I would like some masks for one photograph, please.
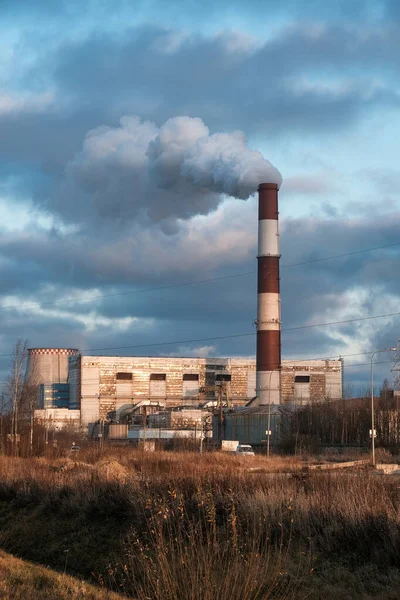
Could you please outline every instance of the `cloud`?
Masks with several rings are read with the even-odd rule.
[[[100,290],[111,297],[92,302],[99,314],[107,318],[137,317],[142,319],[181,320],[191,328],[193,320],[202,321],[206,331],[215,323],[240,333],[250,328],[256,314],[255,274],[229,279],[230,274],[256,271],[257,218],[255,200],[246,203],[230,200],[208,216],[192,218],[175,234],[168,236],[154,226],[148,229],[133,228],[116,232],[106,241],[93,230],[65,235],[42,231],[33,236],[26,233],[3,235],[0,244],[0,256],[4,257],[0,270],[3,294],[9,292],[30,294],[34,302],[39,294],[43,302],[64,298],[71,288],[77,290],[73,293],[79,297],[79,290],[94,289],[89,295],[98,296]],[[372,215],[357,222],[338,217],[334,219],[288,218],[281,221],[282,281],[282,314],[285,328],[337,319],[339,313],[345,315],[354,303],[350,293],[362,294],[359,290],[368,290],[367,298],[374,299],[376,306],[363,300],[361,314],[373,314],[380,298],[386,294],[400,295],[399,279],[394,276],[398,269],[399,246],[372,252],[365,252],[330,261],[312,262],[318,258],[398,242],[399,221]],[[227,277],[220,281],[142,293],[143,289],[218,277]],[[75,305],[80,312],[89,312],[90,302]],[[332,353],[336,337],[326,339]],[[24,277],[15,276],[18,264],[23,269]],[[288,268],[284,265],[306,262],[312,263]],[[306,338],[315,339],[316,332],[309,330]],[[375,233],[372,238],[370,218],[375,222]],[[312,352],[320,354],[320,342]],[[304,332],[297,333],[298,339],[305,338]],[[141,293],[130,295],[125,293],[136,290]],[[50,280],[53,287],[45,287]],[[291,353],[291,344],[285,347]]]
[[[309,176],[292,176],[285,179],[285,184],[282,191],[284,196],[302,194],[310,196],[311,195],[323,196],[333,194],[336,190],[335,183],[331,181],[331,174],[326,173],[321,175],[317,173]]]
[[[0,116],[9,115],[13,116],[23,112],[30,113],[43,113],[55,104],[55,95],[53,91],[49,91],[37,94],[33,93],[19,95],[7,93],[0,93]]]
[[[296,263],[398,241],[396,149],[387,147],[387,126],[396,138],[400,49],[396,2],[264,2],[205,2],[135,3],[135,19],[131,2],[70,3],[57,13],[49,0],[5,2],[1,7],[11,9],[7,21],[7,64],[1,71],[3,94],[0,104],[0,167],[3,201],[13,204],[0,228],[0,288],[4,303],[34,303],[33,310],[0,310],[0,352],[6,353],[21,333],[35,345],[67,345],[91,348],[130,346],[253,332],[256,304],[255,275],[150,292],[144,289],[256,270],[256,203],[252,197],[245,203],[227,196],[247,197],[265,174],[263,158],[251,148],[257,148],[286,174],[281,193],[281,264]],[[394,248],[282,270],[283,349],[285,357],[332,355],[366,347],[372,349],[388,344],[400,325],[397,318],[288,332],[289,327],[383,312],[382,297],[391,307],[399,301],[398,249]],[[120,350],[129,354],[206,353],[221,355],[254,355],[255,336],[222,340]],[[236,175],[246,173],[249,158],[257,180]],[[49,302],[72,298],[80,301],[52,306]],[[105,293],[109,298],[87,300]]]
[[[59,188],[47,197],[47,208],[58,212],[69,220],[76,221],[86,218],[100,218],[125,223],[137,219],[157,222],[166,220],[166,232],[174,225],[173,220],[186,219],[199,214],[206,214],[219,205],[226,195],[246,199],[257,190],[258,184],[265,181],[281,184],[281,175],[259,152],[249,148],[245,135],[241,132],[211,134],[200,118],[178,117],[170,119],[158,129],[154,123],[126,116],[121,118],[119,127],[99,127],[86,134],[82,149],[67,165],[64,179]]]
[[[397,90],[388,74],[391,69],[397,72],[398,66],[397,54],[393,49],[399,46],[397,30],[387,27],[353,27],[332,23],[315,24],[311,22],[287,26],[265,39],[243,47],[241,33],[209,36],[188,34],[168,53],[160,51],[176,33],[172,30],[155,27],[136,27],[117,40],[109,36],[98,36],[86,39],[83,43],[63,47],[53,58],[55,84],[69,92],[73,91],[84,99],[89,96],[115,105],[116,99],[113,90],[118,88],[119,111],[129,104],[144,117],[161,121],[171,117],[171,107],[178,114],[198,115],[213,127],[242,128],[249,133],[260,131],[270,134],[291,128],[314,130],[343,126],[357,117],[363,108],[387,103],[398,104]],[[132,61],[131,56],[146,57],[145,69],[141,59]],[[319,70],[331,72],[331,76],[320,77]],[[377,76],[384,82],[376,86]],[[369,60],[369,70],[362,69]]]
[[[109,20],[116,15],[121,15],[123,23],[134,16],[138,19],[142,16],[154,19],[157,15],[166,22],[173,23],[181,19],[198,25],[200,16],[208,23],[218,16],[220,20],[229,20],[233,16],[239,15],[242,20],[263,19],[281,17],[289,14],[295,19],[324,18],[357,18],[361,20],[373,17],[385,10],[392,16],[397,12],[397,0],[372,0],[367,3],[363,0],[353,0],[349,2],[340,1],[327,3],[323,0],[315,0],[306,3],[302,0],[288,0],[283,4],[278,0],[270,0],[266,3],[259,0],[249,0],[244,8],[241,0],[221,0],[217,4],[211,0],[205,0],[201,3],[196,0],[171,0],[166,8],[163,0],[154,0],[150,3],[146,0],[137,0],[134,5],[128,0],[108,0],[100,4],[94,0],[88,0],[83,4],[77,0],[70,0],[67,4],[54,2],[54,0],[2,0],[0,12],[30,15],[40,14],[40,18],[57,16],[61,22],[64,18],[80,20],[93,19]]]
[[[212,345],[207,345],[203,346],[194,347],[184,346],[179,346],[177,350],[173,352],[164,354],[164,355],[172,357],[196,357],[205,358],[216,355],[216,346]]]
[[[299,22],[267,33],[264,38],[254,37],[244,43],[242,31],[203,35],[176,28],[142,25],[123,29],[120,35],[99,31],[80,36],[40,41],[41,51],[26,65],[22,60],[37,42],[28,37],[19,49],[9,70],[18,77],[12,84],[26,89],[25,95],[34,94],[39,98],[53,89],[56,100],[47,111],[29,110],[28,101],[18,122],[9,113],[0,115],[0,158],[29,161],[36,164],[48,176],[57,178],[79,150],[85,133],[102,123],[116,124],[122,115],[137,114],[145,121],[152,121],[158,126],[177,115],[202,118],[212,132],[244,130],[247,136],[270,140],[267,155],[274,161],[277,143],[285,136],[292,138],[305,133],[311,138],[325,132],[337,136],[377,108],[397,108],[399,100],[397,91],[399,36],[395,26],[387,24],[351,26],[335,22],[321,24]]]
[[[387,167],[375,167],[377,168],[362,169],[358,174],[359,176],[367,179],[372,183],[373,183],[377,191],[382,194],[393,195],[398,196],[400,193],[400,175],[398,171]]]
[[[253,257],[256,252],[256,202],[252,199],[246,203],[232,200],[223,204],[206,217],[198,216],[181,223],[180,229],[172,235],[164,233],[156,223],[147,227],[133,223],[124,228],[116,228],[111,225],[102,229],[95,226],[65,232],[55,229],[32,228],[31,222],[22,231],[4,232],[0,240],[0,255],[6,261],[0,283],[4,291],[13,283],[22,289],[30,283],[29,272],[35,273],[33,279],[37,284],[48,279],[54,282],[72,286],[125,285],[167,283],[184,279],[191,280],[209,276],[222,266],[226,270],[231,269]],[[17,271],[25,273],[25,277],[19,278]]]
[[[149,355],[171,353],[199,353],[203,346],[214,346],[213,355],[255,355],[255,330],[252,325],[256,312],[256,274],[203,284],[129,295],[125,293],[131,290],[156,287],[209,276],[224,276],[242,271],[256,270],[256,201],[246,203],[231,200],[209,215],[190,220],[180,232],[171,236],[156,234],[155,230],[134,233],[136,253],[130,251],[130,232],[122,232],[122,239],[110,239],[106,250],[102,238],[88,233],[82,240],[77,232],[61,238],[45,230],[33,240],[27,235],[2,236],[0,254],[7,257],[7,262],[0,261],[0,277],[3,293],[7,293],[8,276],[21,273],[15,266],[25,267],[21,277],[14,277],[15,297],[6,301],[10,305],[24,301],[37,303],[31,310],[0,310],[2,329],[1,347],[7,352],[6,341],[11,344],[23,321],[23,331],[33,345],[65,344],[85,348],[100,348],[149,345],[142,348],[116,349],[110,353]],[[289,331],[291,327],[396,311],[400,290],[398,279],[399,248],[392,248],[281,270],[282,291],[283,354],[286,358],[331,356],[369,350],[395,342],[400,326],[400,318],[381,319],[336,326]],[[372,214],[360,221],[302,218],[281,220],[282,265],[300,262],[398,241],[399,219],[380,219]],[[161,346],[155,345],[167,341],[209,338],[253,332],[249,337]],[[45,306],[46,302],[74,299],[82,298],[83,302]],[[90,296],[110,293],[108,298],[89,301]],[[371,237],[371,219],[375,225],[375,237]]]

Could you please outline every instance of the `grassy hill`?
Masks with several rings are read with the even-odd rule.
[[[62,600],[122,600],[124,597],[104,589],[100,589],[81,580],[61,574],[46,567],[40,566],[27,561],[18,559],[7,553],[0,551],[0,598],[18,600],[49,600],[53,599]]]

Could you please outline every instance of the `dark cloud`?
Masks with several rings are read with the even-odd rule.
[[[376,67],[381,75],[391,69],[398,71],[398,30],[364,30],[338,25],[309,25],[292,26],[257,47],[237,34],[227,34],[211,38],[192,35],[184,36],[177,32],[155,28],[139,28],[132,30],[122,39],[114,40],[107,36],[96,37],[79,44],[65,46],[54,59],[55,80],[62,90],[78,94],[81,99],[125,110],[129,105],[144,118],[151,118],[159,122],[177,114],[200,116],[213,126],[227,128],[238,127],[250,132],[278,133],[289,128],[314,130],[329,129],[347,125],[363,111],[375,105],[398,105],[397,93],[389,78],[387,87],[376,87],[363,70],[368,62],[370,75]],[[336,87],[313,85],[315,75],[320,69],[334,76],[340,68],[340,79],[346,83]]]
[[[207,275],[224,276],[240,271],[255,270],[255,250],[256,234],[245,232],[245,237],[253,236],[253,246],[229,265],[224,266],[226,259],[225,246],[218,253],[218,235],[212,242],[212,266],[204,260],[205,243],[198,244],[197,252],[182,254],[173,269],[171,262],[161,263],[163,240],[155,250],[153,237],[138,239],[141,255],[123,258],[114,239],[108,250],[115,254],[110,264],[106,265],[106,256],[101,239],[89,238],[80,242],[91,252],[84,252],[73,235],[64,240],[56,236],[51,237],[39,236],[35,239],[3,237],[1,249],[11,261],[26,262],[26,275],[23,279],[25,294],[39,282],[43,283],[39,295],[42,302],[51,302],[54,298],[62,300],[71,288],[79,292],[100,284],[102,293],[123,294],[90,302],[42,307],[47,311],[71,312],[86,317],[94,311],[98,316],[112,321],[132,317],[145,322],[154,320],[153,326],[145,326],[140,338],[134,333],[135,339],[147,344],[148,339],[181,340],[250,332],[256,312],[255,277],[250,275],[203,284],[129,295],[123,293],[135,288],[156,287],[193,279],[200,279]],[[388,312],[388,299],[383,306],[381,299],[383,294],[394,299],[400,294],[400,285],[395,275],[398,269],[399,248],[395,247],[328,261],[282,269],[282,316],[284,329],[321,322]],[[396,220],[376,222],[376,237],[371,237],[371,222],[367,219],[357,225],[343,220],[310,221],[306,219],[284,220],[282,230],[282,265],[316,259],[326,256],[397,242],[399,224]],[[288,357],[304,353],[315,356],[346,353],[346,344],[340,336],[359,336],[359,321],[334,329],[320,328],[286,332],[283,336],[284,353]],[[98,332],[85,332],[85,343],[96,344],[104,334],[100,325]],[[250,353],[251,343],[246,338],[235,342],[235,348],[242,348],[242,353]],[[356,299],[350,294],[354,290],[368,290],[364,297],[360,295],[354,313],[352,305]],[[376,340],[365,339],[366,350],[372,347]],[[2,272],[3,293],[7,293],[6,276]],[[120,240],[121,248],[126,248],[129,242],[128,238]],[[12,293],[16,285],[14,280],[8,292]],[[230,348],[228,339],[221,348]],[[46,282],[54,286],[46,292]],[[378,331],[381,325],[378,320],[374,325]],[[188,248],[186,239],[183,247]]]
[[[55,224],[50,231],[32,223],[11,234],[3,224],[0,242],[0,292],[6,305],[37,302],[39,306],[0,310],[0,354],[9,351],[17,337],[27,337],[32,345],[78,346],[82,349],[129,346],[181,339],[181,344],[118,350],[114,353],[161,354],[212,345],[214,355],[253,355],[255,336],[189,344],[185,340],[252,332],[256,310],[255,275],[211,283],[130,295],[124,292],[256,269],[256,202],[219,205],[222,197],[195,193],[191,186],[176,194],[176,181],[157,167],[152,174],[168,191],[152,188],[152,196],[138,203],[140,177],[126,157],[124,144],[108,147],[108,160],[84,161],[82,146],[90,131],[118,130],[121,115],[134,115],[154,121],[156,129],[176,115],[202,118],[212,133],[240,129],[270,149],[272,161],[278,145],[290,145],[290,140],[328,140],[327,148],[346,132],[350,137],[363,117],[398,105],[399,37],[396,2],[250,1],[245,6],[237,0],[214,2],[136,2],[137,18],[134,22],[132,4],[121,0],[112,3],[2,2],[0,8],[18,16],[22,35],[13,57],[30,56],[30,60],[14,70],[13,93],[0,107],[0,190],[17,204],[33,196],[42,218],[45,211]],[[351,339],[367,350],[392,345],[400,324],[397,318],[294,331],[297,326],[393,311],[400,294],[398,277],[399,248],[388,249],[282,270],[283,353],[286,357],[346,354]],[[282,265],[399,241],[396,205],[399,188],[398,174],[385,167],[356,174],[359,179],[371,182],[371,193],[386,197],[382,205],[351,202],[345,219],[334,195],[342,193],[327,170],[309,175],[289,173],[280,198],[289,206],[312,194],[317,207],[314,217],[282,220]],[[231,29],[232,21],[257,24],[256,38],[237,33],[207,34],[220,21],[222,29]],[[103,299],[54,305],[45,303],[92,294],[122,294]],[[203,33],[192,33],[186,22],[202,22]],[[36,91],[37,96],[16,94],[21,89]],[[356,382],[364,378],[362,368],[354,370]],[[103,15],[109,15],[112,26],[100,24]],[[265,36],[259,33],[264,19],[269,28]],[[35,32],[49,27],[49,35]],[[1,371],[9,359],[0,359]],[[191,202],[181,202],[186,193]],[[79,36],[74,28],[79,19]]]
[[[58,176],[63,173],[66,163],[80,146],[84,137],[88,130],[98,125],[103,116],[103,112],[98,112],[93,106],[93,109],[53,112],[36,113],[24,112],[15,116],[5,114],[0,116],[1,137],[0,142],[0,160],[7,161],[8,169],[11,173],[22,175],[25,165],[34,166],[38,171],[51,176]]]
[[[59,176],[80,147],[87,132],[98,126],[116,126],[122,115],[138,114],[142,120],[151,119],[158,125],[179,114],[202,118],[213,131],[242,129],[249,135],[273,138],[284,135],[295,136],[302,132],[312,136],[327,132],[334,136],[376,107],[398,107],[397,80],[400,35],[393,25],[366,28],[328,23],[323,25],[310,22],[285,28],[259,44],[241,34],[227,33],[215,36],[204,36],[156,26],[139,26],[117,36],[103,33],[89,36],[78,42],[62,38],[59,45],[49,53],[45,47],[22,77],[19,84],[27,88],[41,84],[42,93],[51,88],[55,95],[50,105],[40,110],[26,102],[17,111],[0,113],[0,158],[32,164],[53,178]],[[321,83],[321,72],[328,83]],[[29,53],[28,41],[23,53]]]

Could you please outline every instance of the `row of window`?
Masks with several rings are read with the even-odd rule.
[[[132,381],[133,377],[133,372],[117,372],[116,377],[117,381]],[[166,373],[150,373],[150,381],[166,381]],[[295,383],[310,383],[310,375],[295,375]],[[199,381],[199,374],[191,374],[183,374],[183,381]],[[217,382],[218,381],[231,381],[231,374],[216,374],[215,378]]]
[[[116,381],[132,381],[133,377],[133,372],[118,372],[116,375]],[[150,373],[150,381],[166,381],[166,373]],[[183,381],[199,381],[199,374],[183,374]],[[231,381],[231,374],[216,374],[215,381]]]

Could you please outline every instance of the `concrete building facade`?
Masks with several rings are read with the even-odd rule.
[[[158,402],[162,407],[170,408],[178,406],[193,407],[215,400],[217,387],[220,383],[224,383],[232,406],[243,406],[248,403],[255,397],[256,381],[256,361],[252,358],[190,358],[87,356],[82,355],[69,358],[70,407],[81,411],[81,424],[85,426],[100,419],[106,420],[113,419],[118,420],[123,411],[127,410],[144,401]],[[309,361],[282,361],[281,382],[281,403],[293,402],[297,404],[305,404],[326,399],[337,399],[342,397],[342,376],[343,364],[341,360],[311,360]]]

